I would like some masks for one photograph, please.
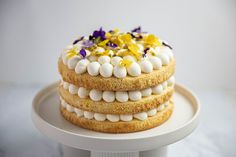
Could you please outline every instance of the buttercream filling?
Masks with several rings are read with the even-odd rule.
[[[162,111],[168,106],[169,102],[166,102],[160,105],[156,108],[154,108],[146,112],[142,112],[134,114],[123,115],[109,114],[96,113],[82,110],[75,107],[74,107],[66,102],[61,96],[60,98],[61,102],[61,106],[69,112],[74,113],[79,117],[83,117],[90,120],[95,119],[93,120],[99,121],[103,121],[107,120],[111,122],[116,122],[121,121],[128,122],[134,120],[132,119],[136,119],[141,121],[145,120],[149,117],[151,117],[157,115],[159,111],[160,112]]]
[[[94,101],[99,101],[103,100],[106,102],[114,102],[115,100],[119,102],[135,101],[142,99],[142,97],[147,97],[153,95],[159,95],[163,93],[168,87],[170,87],[174,86],[175,82],[175,80],[174,76],[171,76],[168,80],[164,82],[153,87],[147,88],[142,90],[122,91],[123,92],[115,91],[103,91],[95,89],[92,89],[90,90],[83,87],[78,87],[74,85],[69,83],[62,80],[61,83],[64,89],[68,90],[70,94],[77,95],[81,98],[89,98]]]

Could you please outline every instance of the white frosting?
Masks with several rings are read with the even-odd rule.
[[[69,69],[75,69],[76,65],[80,59],[80,57],[76,56],[72,56],[74,57],[69,58],[67,64]]]
[[[94,113],[93,112],[85,111],[84,112],[84,117],[88,119],[93,119],[94,115]]]
[[[92,89],[89,93],[90,98],[94,101],[101,101],[102,99],[102,91],[96,89]]]
[[[88,59],[81,59],[77,64],[75,68],[75,72],[78,74],[82,74],[86,72],[87,71],[87,67],[89,63],[90,63]]]
[[[163,88],[161,84],[160,84],[156,86],[155,85],[152,89],[152,92],[155,94],[161,94],[163,92]]]
[[[111,102],[115,101],[115,92],[111,91],[104,91],[102,96],[103,100],[107,102]]]
[[[100,64],[109,63],[110,63],[110,57],[108,56],[100,56],[98,59],[98,61]]]
[[[167,54],[167,56],[171,59],[175,58],[174,57],[174,55],[172,51],[169,47],[163,46],[165,47],[161,47],[161,53]]]
[[[127,92],[116,92],[115,96],[116,94],[116,100],[120,102],[127,102],[129,97]]]
[[[92,76],[97,76],[99,73],[100,64],[99,63],[95,61],[96,62],[93,62],[89,63],[87,67],[88,73]]]
[[[120,119],[119,115],[109,114],[107,114],[106,117],[109,121],[114,122],[118,122]]]
[[[78,96],[81,98],[87,98],[89,95],[90,90],[89,92],[89,90],[83,87],[79,87],[78,92]]]
[[[140,91],[129,91],[129,99],[133,101],[137,101],[141,99],[142,97],[142,95]]]
[[[132,121],[133,119],[133,115],[120,115],[120,120],[122,121],[129,122],[127,121]]]
[[[174,85],[175,84],[175,80],[174,76],[171,76],[167,81],[167,85],[170,86]]]
[[[74,110],[76,114],[78,117],[82,117],[84,114],[83,110],[76,108],[74,108]]]
[[[97,56],[89,56],[88,59],[91,63],[92,62],[97,61]]]
[[[133,114],[123,115],[107,114],[88,112],[90,111],[84,111],[78,108],[74,107],[70,105],[65,102],[61,96],[60,98],[61,100],[61,106],[67,110],[68,112],[75,113],[78,117],[82,117],[92,120],[90,119],[94,119],[98,121],[105,121],[106,119],[109,121],[114,122],[123,121],[128,122],[133,120],[133,118],[135,118],[142,121],[147,119],[148,117],[155,116],[159,112],[164,110],[168,105],[168,103],[165,103],[160,105],[156,108],[150,110],[146,112],[137,113],[132,115]],[[62,103],[66,104],[67,105],[63,105]]]
[[[143,97],[146,97],[151,95],[152,93],[152,89],[151,88],[147,88],[142,90],[141,89],[141,93]]]
[[[129,75],[132,76],[137,76],[141,75],[141,69],[138,63],[134,62],[127,68],[127,70]]]
[[[157,94],[159,95],[163,93],[168,87],[172,87],[174,85],[175,81],[174,75],[166,81],[162,83],[151,88],[141,89],[143,90],[127,91],[120,92],[118,91],[102,91],[94,89],[90,90],[83,87],[77,87],[72,84],[67,83],[69,82],[61,81],[63,88],[67,90],[69,89],[69,92],[72,94],[79,94],[77,95],[81,98],[86,98],[88,97],[94,101],[99,101],[103,100],[106,102],[113,102],[116,100],[115,99],[120,102],[126,102],[129,100],[133,101],[137,101],[141,99],[143,97],[147,97],[152,95],[153,94]]]
[[[74,109],[71,105],[67,104],[66,106],[66,110],[70,112],[74,112]]]
[[[101,52],[104,52],[105,50],[105,49],[101,47],[97,47],[95,50],[95,52],[99,52],[97,53]]]
[[[94,113],[94,116],[95,120],[100,121],[105,121],[106,119],[106,115],[104,114],[98,113]]]
[[[162,67],[162,63],[161,59],[160,59],[157,57],[153,57],[155,56],[149,58],[149,59],[152,65],[153,65],[153,69],[157,70],[161,68]]]
[[[102,75],[104,77],[111,77],[113,72],[113,66],[109,63],[105,63],[101,65],[100,70],[100,75]]]
[[[72,94],[77,94],[78,92],[78,87],[72,84],[70,84],[69,87],[69,92]]]
[[[125,67],[122,67],[118,65],[117,64],[114,68],[114,76],[116,76],[118,78],[125,78],[127,74],[127,71]]]
[[[122,58],[118,56],[114,56],[116,57],[111,58],[111,64],[114,66],[118,65],[119,63],[122,59]]]
[[[166,81],[162,83],[163,90],[165,90],[167,87],[167,81]]]
[[[162,104],[157,107],[157,111],[159,111],[159,112],[165,109],[165,104]]]
[[[147,112],[148,117],[149,116],[153,116],[157,114],[157,109],[155,108],[150,110],[148,111]]]
[[[63,81],[63,88],[67,90],[68,88],[69,90],[69,85],[71,85],[67,82]]]
[[[142,120],[146,120],[148,117],[148,116],[146,112],[142,112],[140,113],[134,114],[134,118],[144,121]]]
[[[161,53],[156,56],[159,57],[161,59],[162,63],[162,65],[168,65],[170,61],[170,59],[168,55],[164,53]]]
[[[140,67],[142,71],[142,72],[147,73],[151,73],[153,71],[153,67],[150,61],[146,60],[143,60],[139,62]]]
[[[140,51],[143,51],[144,49],[143,45],[141,44],[137,44],[137,46],[138,46]]]

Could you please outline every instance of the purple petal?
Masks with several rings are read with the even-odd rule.
[[[77,44],[78,42],[84,39],[84,36],[81,37],[73,42],[73,45]]]
[[[135,27],[132,31],[131,29],[131,32],[141,33],[141,26],[140,26],[136,28]]]
[[[144,53],[145,55],[150,48],[145,48],[144,51]]]
[[[162,42],[163,45],[170,48],[172,51],[173,48],[168,44],[164,42]]]
[[[80,54],[84,59],[86,56],[86,51],[83,49],[81,49],[79,53],[80,53]]]
[[[88,40],[87,40],[82,43],[83,47],[88,48],[93,46],[94,44],[92,41]]]
[[[113,48],[116,48],[117,46],[117,45],[111,42],[110,42],[106,45]]]

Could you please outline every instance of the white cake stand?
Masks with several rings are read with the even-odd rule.
[[[50,85],[41,90],[36,96],[33,101],[32,112],[32,118],[35,125],[42,133],[62,144],[63,144],[63,148],[64,156],[69,157],[146,157],[167,157],[167,145],[171,144],[182,139],[191,133],[196,128],[199,118],[200,106],[198,100],[189,90],[177,84],[175,87],[175,92],[174,96],[175,108],[173,113],[169,120],[161,126],[148,130],[134,133],[116,134],[102,133],[84,129],[74,125],[67,121],[60,115],[59,108],[59,98],[57,90],[58,82]]]

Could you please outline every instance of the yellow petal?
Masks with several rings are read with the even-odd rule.
[[[106,46],[106,44],[110,41],[107,39],[103,41],[99,43],[98,42],[98,46]]]
[[[67,52],[67,57],[68,59],[78,54],[78,49],[75,47],[74,47]]]
[[[120,38],[125,44],[127,44],[131,42],[132,36],[129,34],[123,34],[125,35],[121,35]]]
[[[129,67],[132,63],[132,61],[127,59],[123,59],[125,60],[121,60],[119,63],[120,66],[125,67]]]

